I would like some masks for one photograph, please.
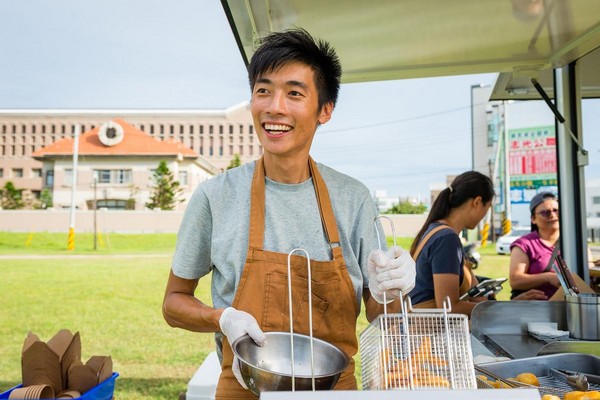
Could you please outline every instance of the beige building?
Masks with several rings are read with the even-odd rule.
[[[182,209],[198,184],[210,178],[221,171],[191,149],[176,140],[158,140],[119,119],[114,119],[75,138],[64,138],[34,152],[31,157],[42,162],[43,187],[51,191],[54,208],[70,208],[73,200],[76,208],[81,210],[102,208],[122,210],[144,210],[155,188],[154,172],[160,162],[164,161],[175,179],[179,181],[182,192],[176,209]],[[74,157],[74,147],[78,148],[78,156]],[[76,182],[75,189],[72,182]]]
[[[223,110],[0,110],[0,188],[10,181],[19,189],[24,189],[24,197],[39,198],[41,191],[48,179],[59,179],[58,175],[48,178],[45,174],[41,161],[32,158],[33,153],[60,140],[73,137],[75,126],[80,126],[83,133],[99,128],[102,125],[115,119],[120,119],[140,131],[159,141],[178,141],[202,158],[200,165],[207,162],[223,171],[237,154],[243,163],[256,159],[262,154],[262,149],[253,132],[252,120],[247,101],[239,104]],[[150,168],[144,164],[142,168]]]

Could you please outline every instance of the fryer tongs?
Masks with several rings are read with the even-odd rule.
[[[589,391],[589,384],[587,378],[584,374],[578,372],[568,373],[566,371],[554,368],[550,368],[549,371],[552,376],[558,379],[562,382],[567,383],[571,387],[577,390],[582,391]]]
[[[560,254],[557,254],[555,258],[555,262],[553,266],[565,293],[575,297],[579,294],[579,290],[568,267],[566,263]]]
[[[288,277],[288,292],[289,310],[290,330],[291,364],[292,386],[292,391],[295,392],[295,369],[294,346],[293,316],[292,313],[292,293],[291,270],[291,258],[292,254],[299,251],[304,253],[307,259],[308,277],[308,299],[309,321],[310,350],[311,356],[311,375],[312,391],[316,391],[315,381],[314,358],[313,322],[312,321],[312,284],[310,261],[309,253],[305,250],[300,248],[295,248],[288,255],[287,269]]]

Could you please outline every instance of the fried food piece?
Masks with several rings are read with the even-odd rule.
[[[511,388],[511,386],[501,381],[495,380],[497,381],[488,381],[488,382],[492,387],[500,389],[505,388]]]
[[[580,398],[577,399],[579,400],[595,400],[600,399],[600,392],[596,391],[586,391],[588,392],[583,392],[583,393]]]
[[[413,382],[416,387],[426,387],[449,388],[450,384],[447,378],[439,375],[432,374],[426,371],[422,371],[418,374],[413,375]]]
[[[413,357],[422,362],[431,366],[435,366],[439,367],[447,365],[447,361],[444,359],[433,354],[431,342],[431,338],[428,336],[426,336],[421,339],[421,343],[417,349],[413,354]]]
[[[539,381],[537,377],[534,374],[525,372],[527,373],[522,373],[516,376],[515,380],[519,381],[520,382],[525,383],[530,385],[539,386]]]
[[[593,400],[600,399],[600,392],[596,391],[589,391],[585,392],[581,391],[573,391],[566,393],[564,396],[564,400]]]
[[[561,398],[557,396],[548,394],[546,394],[542,396],[541,400],[561,400]]]

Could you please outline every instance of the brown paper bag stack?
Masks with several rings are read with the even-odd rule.
[[[68,371],[68,376],[69,388],[84,393],[95,386],[112,376],[112,360],[110,356],[93,356],[84,364],[78,360],[71,365]]]
[[[58,331],[47,343],[42,342],[36,335],[30,332],[25,339],[22,352],[22,372],[23,388],[35,385],[49,385],[56,394],[68,396],[73,389],[82,394],[112,376],[112,360],[110,356],[93,356],[84,365],[81,361],[81,341],[78,331],[73,335],[68,329]]]
[[[69,330],[61,330],[47,343],[42,342],[36,335],[30,332],[25,340],[22,353],[22,375],[24,387],[32,385],[45,384],[51,385],[55,393],[61,392],[67,385],[67,371],[73,361],[81,358],[81,344],[78,331],[74,336]]]

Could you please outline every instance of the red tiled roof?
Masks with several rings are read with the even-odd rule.
[[[197,158],[198,154],[192,149],[186,146],[179,141],[171,139],[164,141],[158,140],[120,119],[113,120],[123,127],[124,134],[123,139],[120,143],[112,146],[107,146],[100,142],[98,135],[99,127],[95,128],[80,135],[79,140],[79,155],[116,156],[130,156],[135,155],[139,156],[172,155],[176,156],[180,154],[184,157],[189,158]],[[32,153],[32,157],[37,158],[56,156],[69,156],[73,154],[73,138],[64,138],[55,142]]]

